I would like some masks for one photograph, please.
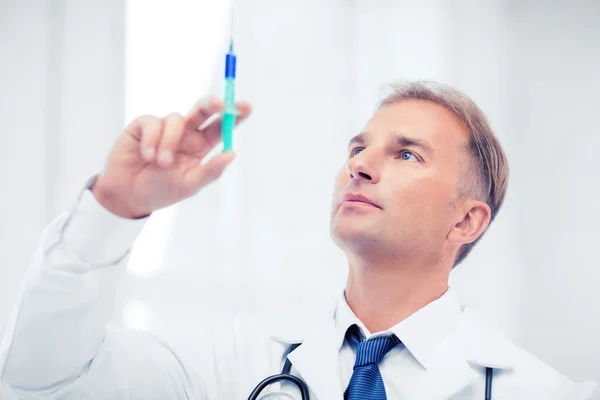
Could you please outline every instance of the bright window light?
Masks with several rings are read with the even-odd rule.
[[[150,316],[150,312],[147,306],[143,302],[135,300],[131,300],[125,307],[123,313],[123,320],[124,326],[135,329],[139,329],[144,330],[148,328],[149,324]]]
[[[150,114],[162,117],[171,112],[186,113],[197,101],[216,86],[216,82],[211,82],[219,56],[225,51],[221,45],[229,23],[228,15],[231,5],[229,1],[203,0],[174,0],[167,2],[160,0],[128,0],[126,4],[125,85],[125,114],[127,123],[139,115]],[[164,262],[164,255],[173,219],[177,212],[177,205],[155,212],[134,244],[128,265],[128,272],[135,277],[149,277],[156,273]]]

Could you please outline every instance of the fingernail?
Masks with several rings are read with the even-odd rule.
[[[159,156],[159,164],[160,164],[165,167],[170,165],[173,161],[173,154],[172,152],[167,150],[162,150]]]
[[[143,150],[143,156],[145,160],[149,162],[153,160],[155,152],[154,148],[147,148]]]

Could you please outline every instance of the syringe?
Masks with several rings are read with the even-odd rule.
[[[225,75],[226,84],[225,89],[225,107],[222,122],[222,129],[223,151],[232,151],[233,132],[236,122],[236,113],[237,111],[235,101],[235,88],[236,66],[236,55],[234,54],[233,43],[233,37],[231,37],[228,54],[226,54]]]

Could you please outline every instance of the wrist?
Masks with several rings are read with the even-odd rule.
[[[105,181],[102,176],[99,176],[90,188],[97,201],[107,210],[113,214],[126,219],[140,219],[148,216],[152,213],[136,209],[127,204],[120,194],[121,191],[108,185]]]

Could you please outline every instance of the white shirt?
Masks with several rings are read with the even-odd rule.
[[[367,340],[372,337],[396,335],[402,343],[388,352],[379,365],[380,370],[388,399],[406,399],[431,362],[431,357],[436,347],[451,335],[459,324],[461,313],[461,307],[451,290],[447,290],[441,297],[427,305],[388,330],[371,334],[361,321],[357,318],[348,305],[343,294],[339,300],[335,315],[335,329],[340,348],[339,358],[341,385],[345,392],[353,373],[353,368],[356,356],[354,345],[344,338],[349,327],[354,324],[358,325]]]

